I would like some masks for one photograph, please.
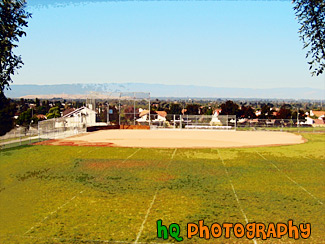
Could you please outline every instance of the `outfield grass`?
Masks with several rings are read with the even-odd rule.
[[[218,242],[239,243],[254,243],[246,238],[238,239],[232,236],[229,240],[223,238],[207,240],[195,238],[189,241],[186,237],[186,223],[204,219],[206,224],[229,222],[246,224],[245,217],[251,222],[286,222],[292,218],[295,224],[310,222],[312,227],[312,233],[310,239],[294,241],[285,237],[281,241],[320,243],[324,243],[325,218],[324,213],[325,190],[324,184],[325,134],[302,134],[309,142],[290,146],[226,149],[154,149],[57,146],[26,146],[0,151],[0,243],[90,243],[177,242],[171,238],[166,241],[157,238],[156,229],[156,221],[161,218],[164,224],[178,223],[182,229],[183,243],[214,243]],[[279,242],[276,238],[265,242]],[[259,244],[263,241],[256,239]]]

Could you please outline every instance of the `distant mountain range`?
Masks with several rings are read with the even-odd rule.
[[[183,85],[170,85],[156,84],[134,83],[104,83],[102,84],[70,84],[48,85],[11,85],[11,89],[5,92],[6,96],[12,98],[17,98],[21,97],[30,98],[59,98],[86,98],[86,95],[92,92],[96,92],[101,93],[106,92],[110,93],[119,92],[150,92],[152,97],[186,98],[249,98],[272,99],[304,99],[319,100],[325,98],[325,89],[305,88],[267,88],[263,89],[243,88],[235,88],[213,87],[205,86]]]

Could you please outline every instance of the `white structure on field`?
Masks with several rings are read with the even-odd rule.
[[[216,109],[218,110],[215,110],[211,120],[210,123],[211,126],[217,125],[221,125],[222,124],[218,117],[221,111],[221,109]]]

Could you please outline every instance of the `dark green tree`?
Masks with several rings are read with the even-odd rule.
[[[180,105],[181,104],[176,103],[172,103],[170,106],[170,110],[169,113],[172,114],[180,114],[182,113],[182,109]]]
[[[4,135],[11,130],[14,126],[14,121],[13,117],[16,111],[16,105],[13,103],[11,103],[11,100],[6,98],[3,93],[0,93],[0,136]]]
[[[199,110],[200,106],[199,104],[187,104],[186,106],[186,110],[185,114],[192,115],[197,115],[199,114]]]
[[[36,124],[38,122],[38,118],[34,115],[33,117],[33,114],[32,109],[28,109],[27,111],[22,112],[19,116],[17,120],[17,124],[20,125],[24,126],[28,126],[33,123],[34,124]]]
[[[261,113],[259,117],[261,119],[269,119],[273,118],[273,114],[271,108],[271,107],[266,104],[263,104],[262,108],[261,109]]]
[[[242,118],[249,118],[253,119],[256,118],[255,112],[253,108],[250,106],[247,107],[243,105],[241,108],[240,114]]]
[[[306,115],[304,111],[299,109],[299,113],[298,114],[299,120],[300,120],[304,121],[306,117]],[[293,111],[292,116],[293,119],[297,119],[297,111]]]
[[[0,94],[4,93],[4,90],[9,88],[10,83],[12,83],[12,77],[16,72],[16,70],[21,68],[23,64],[21,57],[14,54],[13,50],[17,47],[17,43],[22,36],[27,35],[23,28],[28,26],[27,19],[31,17],[31,14],[25,11],[26,1],[24,0],[1,0],[0,3],[0,57],[1,60],[0,65]]]
[[[230,100],[229,100],[227,101],[226,102],[226,103],[221,104],[221,113],[219,114],[224,115],[238,115],[236,116],[240,115],[239,106],[237,104]]]
[[[325,68],[325,4],[324,0],[293,0],[294,8],[295,13],[299,22],[301,26],[299,30],[300,38],[303,42],[303,48],[308,50],[305,58],[310,58],[309,64],[312,75],[319,75],[323,73]]]

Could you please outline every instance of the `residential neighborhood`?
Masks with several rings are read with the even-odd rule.
[[[173,100],[167,99],[154,99],[150,105],[150,112],[148,105],[145,101],[141,101],[134,105],[129,101],[120,102],[113,100],[105,100],[101,99],[95,100],[75,100],[53,99],[49,100],[41,99],[22,99],[10,99],[10,108],[12,116],[11,121],[8,125],[10,129],[20,127],[36,127],[39,121],[48,120],[56,118],[64,118],[64,124],[57,123],[56,127],[70,127],[74,125],[83,123],[89,126],[103,126],[109,124],[145,124],[149,122],[149,114],[150,116],[150,122],[154,125],[172,126],[169,121],[177,122],[178,117],[173,118],[172,115],[207,115],[212,116],[209,123],[212,125],[222,124],[218,118],[219,115],[236,115],[236,124],[243,127],[262,126],[270,127],[275,126],[288,126],[279,120],[290,120],[294,121],[294,125],[289,126],[312,127],[325,127],[325,113],[320,102],[288,101],[240,100],[211,100],[189,99],[185,100],[177,99]]]

